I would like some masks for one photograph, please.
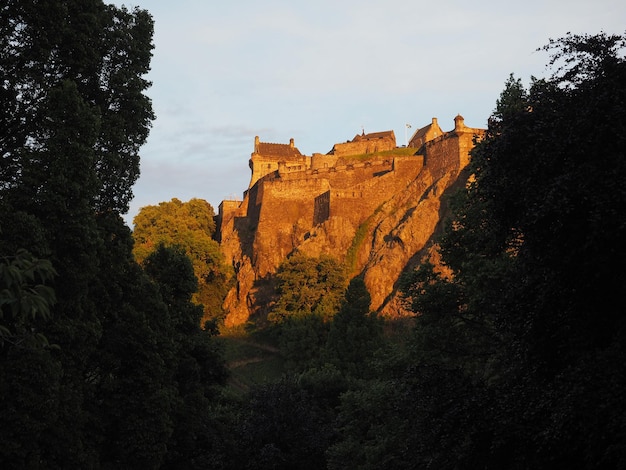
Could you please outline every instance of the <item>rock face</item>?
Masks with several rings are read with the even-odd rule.
[[[401,273],[426,254],[431,240],[441,218],[441,197],[448,188],[461,183],[459,175],[468,162],[474,138],[482,136],[484,130],[466,127],[461,116],[456,116],[454,130],[447,132],[433,132],[433,123],[417,131],[412,139],[419,147],[398,148],[392,131],[356,136],[352,141],[335,145],[329,154],[302,155],[291,140],[289,144],[267,144],[255,139],[255,149],[250,160],[252,173],[251,182],[242,201],[222,201],[217,218],[219,240],[226,257],[232,261],[238,281],[224,302],[227,310],[226,326],[244,324],[252,314],[266,309],[271,300],[263,286],[270,285],[274,273],[283,260],[296,250],[313,257],[326,253],[345,263],[353,276],[363,273],[372,301],[371,308],[388,315],[397,313],[393,300]]]

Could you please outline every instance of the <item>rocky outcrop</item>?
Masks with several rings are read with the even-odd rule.
[[[398,280],[402,272],[427,254],[442,214],[442,197],[449,188],[459,184],[461,171],[467,164],[474,137],[482,135],[482,130],[465,127],[462,117],[456,116],[454,129],[428,141],[418,149],[395,148],[391,150],[332,159],[316,154],[312,157],[301,156],[291,141],[288,147],[281,149],[279,143],[263,147],[256,138],[251,163],[253,179],[241,202],[225,201],[219,206],[218,225],[222,249],[235,268],[237,283],[226,299],[227,326],[245,323],[251,314],[268,309],[271,302],[271,280],[280,263],[295,250],[315,258],[326,253],[345,263],[353,275],[362,274],[372,298],[372,308],[389,315],[398,313],[398,303],[394,301]],[[259,155],[258,148],[275,148],[281,150],[272,165],[272,155]],[[298,157],[285,161],[285,150]],[[261,161],[267,171],[253,167]],[[323,162],[332,162],[334,166],[322,166]]]

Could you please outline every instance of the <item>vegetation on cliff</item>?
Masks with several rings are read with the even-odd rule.
[[[268,316],[273,323],[281,323],[291,318],[313,315],[319,316],[324,321],[329,320],[337,310],[346,284],[346,275],[342,266],[334,258],[324,255],[319,258],[311,258],[297,253],[288,258],[279,268],[276,277],[277,281],[276,288],[278,299],[271,312]]]

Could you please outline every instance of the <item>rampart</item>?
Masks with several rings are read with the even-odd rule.
[[[340,156],[364,154],[370,154],[392,150],[396,147],[396,141],[394,131],[385,131],[374,133],[357,135],[350,141],[335,144],[329,153],[336,156]]]
[[[358,135],[354,139],[343,144],[336,144],[328,154],[303,155],[295,146],[292,138],[288,144],[267,144],[255,137],[255,147],[250,159],[251,181],[242,201],[222,201],[217,218],[220,240],[238,230],[246,230],[238,235],[242,244],[245,237],[247,247],[236,251],[249,253],[253,269],[257,277],[263,277],[274,271],[282,261],[306,239],[314,228],[334,217],[340,218],[357,228],[379,207],[392,196],[401,192],[425,170],[436,180],[446,173],[457,173],[467,164],[475,135],[481,136],[483,130],[465,127],[462,116],[456,116],[454,130],[442,133],[435,117],[432,123],[416,132],[414,142],[425,141],[413,151],[396,147],[393,131]]]

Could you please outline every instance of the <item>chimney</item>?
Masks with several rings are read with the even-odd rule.
[[[260,140],[259,141],[259,136],[255,136],[254,145],[254,153],[258,153]]]
[[[289,144],[291,149],[295,148],[294,147],[294,138],[290,138]]]

